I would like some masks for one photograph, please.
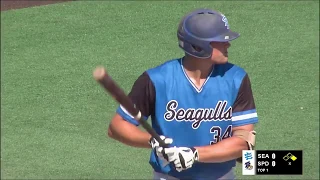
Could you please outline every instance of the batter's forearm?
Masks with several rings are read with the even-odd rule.
[[[108,131],[108,136],[118,141],[130,146],[142,148],[151,148],[150,144],[149,146],[149,141],[151,137],[151,135],[146,132],[145,132],[134,126],[130,127],[123,126],[118,127],[114,127],[114,125],[110,124]]]
[[[240,138],[236,137],[232,137],[225,139],[216,144],[212,145],[199,147],[194,147],[198,150],[199,156],[199,162],[210,163],[219,163],[228,161],[236,159],[242,156],[242,150],[247,150],[248,147],[247,142]]]
[[[142,131],[134,134],[128,134],[113,132],[108,132],[108,136],[118,141],[130,146],[142,148],[151,148],[151,147],[148,142],[151,137],[152,136],[147,133]]]

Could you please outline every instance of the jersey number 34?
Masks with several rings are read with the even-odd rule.
[[[232,130],[232,126],[230,124],[224,132],[223,133],[221,127],[217,126],[213,126],[210,130],[210,133],[214,134],[213,136],[213,140],[211,141],[210,142],[211,145],[217,143],[222,140],[230,137],[231,135]]]

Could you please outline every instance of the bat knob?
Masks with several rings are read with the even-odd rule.
[[[104,67],[97,67],[93,72],[93,77],[98,81],[102,79],[103,79],[103,77],[107,75],[106,71]]]

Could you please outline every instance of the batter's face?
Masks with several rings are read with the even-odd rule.
[[[228,62],[228,48],[232,45],[228,42],[212,42],[211,45],[213,49],[212,53],[211,60],[214,64],[223,64]]]

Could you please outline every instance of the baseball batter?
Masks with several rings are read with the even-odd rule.
[[[233,169],[236,164],[236,160],[242,156],[242,150],[253,149],[255,142],[254,124],[258,122],[257,114],[251,87],[249,76],[243,68],[228,62],[228,50],[231,41],[239,37],[239,34],[230,30],[227,18],[219,12],[208,9],[198,9],[183,17],[178,27],[177,35],[180,48],[186,53],[183,57],[170,60],[156,67],[146,70],[135,82],[129,95],[132,101],[146,119],[150,117],[152,122],[152,126],[170,148],[160,147],[158,142],[147,133],[139,129],[137,121],[120,105],[110,124],[108,132],[110,137],[130,146],[144,148],[151,148],[150,163],[154,170],[153,179],[191,179],[198,180],[235,179]]]

